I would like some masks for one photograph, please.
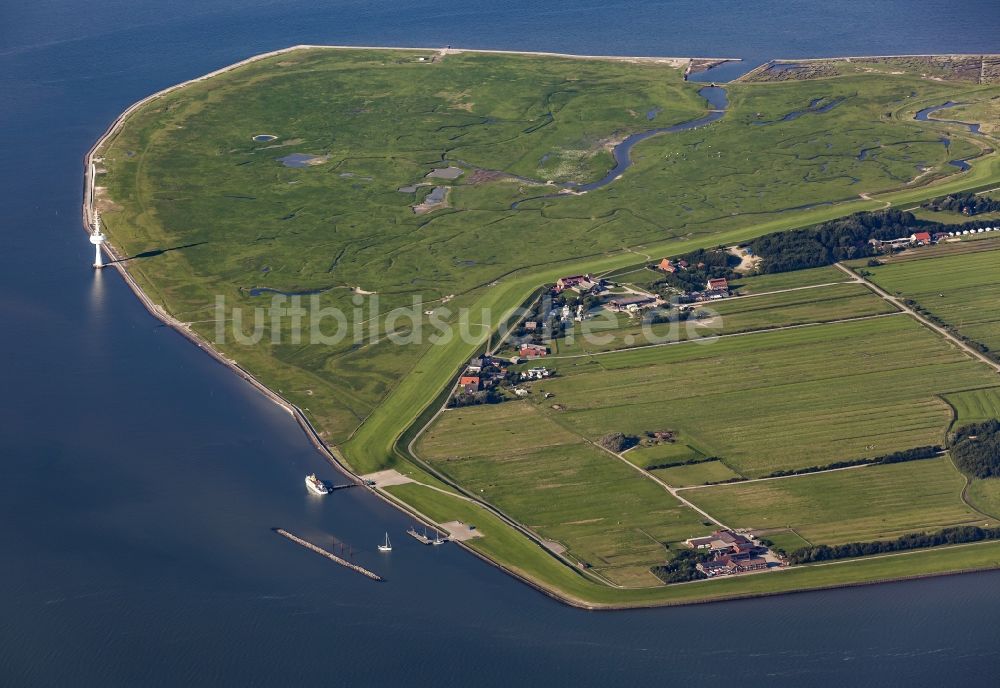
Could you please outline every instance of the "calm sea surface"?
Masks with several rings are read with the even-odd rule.
[[[333,475],[287,415],[145,313],[112,270],[96,276],[90,268],[91,248],[79,228],[82,156],[111,120],[130,103],[153,91],[259,52],[299,43],[454,46],[598,53],[745,57],[751,66],[772,57],[999,50],[1000,13],[995,2],[684,2],[490,2],[186,0],[109,0],[93,2],[0,2],[0,130],[3,252],[0,291],[0,685],[575,685],[625,686],[728,681],[806,686],[992,684],[1000,665],[1000,574],[992,573],[706,606],[621,613],[586,613],[557,604],[453,547],[427,548],[402,535],[408,520],[360,490],[347,490],[320,501],[308,498],[301,479],[309,471]],[[390,580],[381,586],[346,572],[270,533],[276,524],[318,539],[332,533],[358,547]],[[397,536],[391,558],[378,559],[372,550],[386,529]]]

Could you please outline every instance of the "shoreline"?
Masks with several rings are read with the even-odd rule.
[[[133,103],[117,116],[84,156],[84,183],[82,205],[82,229],[89,234],[94,218],[95,194],[95,171],[100,149],[119,132],[131,115],[141,107],[169,93],[262,60],[300,50],[328,49],[333,50],[370,50],[425,51],[442,55],[467,53],[536,56],[588,60],[607,60],[671,65],[676,68],[689,67],[694,61],[741,62],[742,58],[592,56],[530,51],[510,51],[451,48],[439,49],[414,47],[322,45],[300,44],[255,55],[194,78],[164,88]],[[290,414],[316,449],[332,466],[354,482],[363,485],[363,481],[331,447],[326,444],[301,409],[265,385],[234,360],[229,358],[150,298],[127,269],[127,260],[109,239],[102,244],[102,249],[110,260],[106,267],[113,266],[149,314],[195,345],[216,361],[241,377],[259,392]],[[693,605],[790,594],[997,570],[1000,565],[919,574],[770,592],[735,593],[718,597],[677,601],[641,602],[636,604],[590,603],[544,585],[459,541],[454,542],[460,547],[554,600],[575,608],[592,611],[637,609]],[[413,507],[377,487],[369,487],[370,492],[417,520],[436,527],[437,523]],[[906,55],[882,57],[914,57],[959,56],[964,54]],[[839,60],[862,59],[858,57],[817,58],[817,60]],[[931,551],[941,548],[926,548]]]

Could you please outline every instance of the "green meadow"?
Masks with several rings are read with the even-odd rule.
[[[920,445],[942,434],[951,410],[938,396],[988,386],[979,367],[899,315],[831,326],[811,323],[885,312],[885,306],[846,285],[803,290],[799,296],[757,296],[760,309],[726,305],[730,332],[806,323],[801,329],[723,338],[708,346],[685,344],[559,361],[561,378],[547,382],[565,410],[525,400],[533,422],[560,440],[548,444],[531,429],[522,461],[485,450],[473,439],[456,448],[432,426],[410,456],[406,445],[464,362],[489,338],[492,330],[541,285],[569,273],[625,270],[640,260],[746,239],[891,204],[911,204],[956,190],[981,188],[1000,179],[1000,160],[985,140],[946,124],[913,122],[917,109],[949,100],[986,104],[998,88],[900,74],[853,72],[817,81],[727,84],[730,107],[724,118],[706,127],[653,137],[633,148],[631,169],[613,183],[583,194],[552,195],[563,185],[595,181],[612,168],[611,146],[631,133],[697,119],[710,107],[677,64],[463,52],[444,56],[425,50],[299,49],[254,62],[159,96],[137,109],[97,153],[96,204],[127,269],[155,303],[304,411],[333,450],[359,474],[393,466],[420,481],[441,487],[435,470],[565,550],[568,560],[590,564],[587,574],[574,569],[474,502],[411,483],[386,492],[437,521],[475,518],[485,536],[469,543],[477,551],[567,600],[600,605],[661,603],[822,586],[912,572],[994,565],[995,547],[914,555],[906,567],[888,559],[665,589],[647,572],[677,541],[706,530],[703,520],[648,477],[588,442],[608,430],[677,428],[692,455],[718,455],[743,475]],[[747,294],[844,280],[823,269],[809,276],[747,278]],[[252,320],[276,298],[283,305],[316,307],[302,318],[303,338],[289,321]],[[433,324],[467,330],[469,336],[435,344],[416,333]],[[782,120],[819,97],[838,103],[830,111]],[[436,186],[447,188],[446,203],[427,213],[414,212]],[[362,325],[340,338],[331,308]],[[386,321],[379,313],[411,305],[416,318]],[[451,164],[463,170],[456,179],[427,178],[428,172]],[[947,160],[973,156],[972,170],[960,174]],[[924,355],[910,371],[901,363],[917,349]],[[503,422],[489,431],[513,443]],[[290,168],[281,161],[291,154],[306,162]]]
[[[745,477],[758,477],[774,472],[886,454],[916,446],[941,444],[951,420],[951,408],[938,395],[997,384],[990,370],[903,314],[888,317],[750,334],[551,361],[559,375],[534,386],[555,396],[538,404],[543,412],[592,440],[614,431],[636,435],[655,430],[676,430],[703,455],[719,457]],[[548,407],[557,401],[560,411]]]
[[[994,350],[1000,350],[1000,311],[996,308],[1000,300],[1000,241],[992,239],[979,242],[959,242],[966,245],[961,253],[958,249],[940,254],[936,248],[925,251],[915,251],[909,260],[890,261],[880,267],[868,268],[871,273],[870,279],[887,291],[915,301],[930,314],[939,319],[961,334]]]
[[[618,585],[653,585],[657,582],[648,569],[666,558],[666,547],[677,547],[684,539],[709,532],[701,516],[675,499],[660,486],[609,453],[597,447],[538,412],[533,403],[521,401],[504,404],[449,410],[420,438],[416,454],[481,499],[493,505],[546,540],[559,542],[573,559]]]
[[[966,481],[947,457],[881,466],[868,466],[808,475],[690,489],[681,494],[730,526],[763,530],[790,528],[810,542],[829,544],[894,538],[904,533],[936,530],[948,526],[967,524],[982,524],[986,519],[963,502],[961,494]]]

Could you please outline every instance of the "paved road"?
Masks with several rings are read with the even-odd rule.
[[[890,294],[876,284],[855,273],[840,263],[836,263],[835,266],[866,286],[877,295],[908,314],[930,329],[949,340],[961,349],[989,366],[996,372],[1000,372],[1000,364],[983,354],[954,335],[946,329],[934,323],[917,312],[900,299]]]

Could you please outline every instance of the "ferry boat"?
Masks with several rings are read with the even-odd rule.
[[[325,495],[330,492],[329,488],[321,481],[317,477],[315,474],[310,474],[305,479],[305,483],[308,489],[313,493],[319,495]]]
[[[386,531],[384,544],[377,545],[380,552],[392,552],[392,546]]]

